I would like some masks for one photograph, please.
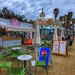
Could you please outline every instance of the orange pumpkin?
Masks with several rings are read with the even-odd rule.
[[[26,45],[28,45],[29,41],[30,40],[27,40],[23,43]]]
[[[29,43],[31,46],[32,42],[32,39],[29,39]]]
[[[31,45],[32,43],[32,39],[27,40],[29,39],[27,39],[24,43],[26,45]]]

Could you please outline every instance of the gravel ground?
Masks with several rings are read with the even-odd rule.
[[[75,40],[73,43],[73,48],[70,50],[68,50],[68,56],[60,56],[53,54],[52,55],[52,65],[49,64],[48,71],[48,75],[75,75]],[[38,67],[37,70],[37,75],[46,75],[46,72],[44,68],[42,68]],[[30,53],[33,57],[31,60],[35,60],[35,52],[33,49]],[[31,70],[28,70],[33,74],[31,75],[35,75],[35,70],[34,72],[35,68],[35,66],[34,68],[32,65]],[[3,68],[0,74],[1,75],[6,75],[6,70]],[[18,61],[18,60],[14,60],[13,62],[13,66],[19,66],[17,65]],[[6,60],[5,58],[6,62],[8,59]],[[26,75],[27,75],[27,74],[26,73]]]
[[[48,72],[49,75],[75,75],[75,40],[73,43],[73,48],[70,50],[69,48],[68,52],[68,56],[61,56],[60,54],[60,56],[53,54],[52,55],[52,65],[49,65]],[[44,69],[42,68],[38,68],[37,71],[37,75],[46,75],[46,73]],[[35,75],[34,72],[33,74]],[[33,56],[34,56],[34,55],[33,54]]]

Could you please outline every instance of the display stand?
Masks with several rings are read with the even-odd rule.
[[[66,41],[54,41],[53,44],[53,52],[52,53],[60,55],[65,55],[66,56],[68,54],[67,49],[67,45]]]
[[[60,41],[57,40],[53,41],[53,52],[51,53],[58,54],[59,52],[59,42]]]
[[[67,53],[67,51],[66,47],[67,49],[66,41],[60,41],[59,53],[61,55],[65,55],[66,57]]]

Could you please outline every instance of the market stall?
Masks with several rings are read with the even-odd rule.
[[[14,33],[21,32],[34,32],[34,30],[31,24],[25,23],[20,22],[16,19],[9,20],[3,19],[0,18],[0,26],[1,30],[0,33],[3,35],[0,35],[0,36],[2,39],[1,38],[2,42],[0,42],[1,43],[3,44],[1,46],[3,47],[8,46],[21,45],[22,44],[21,40],[22,42],[22,38],[23,37],[19,36],[19,33],[18,35],[16,34]],[[5,31],[2,31],[3,30]]]
[[[21,37],[20,36],[12,35],[14,36],[8,35],[6,35],[2,37],[2,43],[3,41],[2,45],[3,47],[8,46],[9,46],[21,45]]]

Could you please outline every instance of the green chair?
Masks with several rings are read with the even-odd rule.
[[[10,68],[9,73],[9,75],[26,75],[26,69],[25,67],[22,71],[22,67],[18,67],[14,68],[16,67],[12,68],[14,67]]]
[[[11,69],[12,63],[13,62],[7,62],[3,60],[4,58],[3,54],[0,54],[0,73],[2,69],[2,68],[6,68],[7,70],[7,75],[8,75],[9,69],[10,67]]]
[[[0,65],[2,63],[4,58],[3,59],[3,54],[0,54]],[[1,69],[0,67],[0,73],[1,71],[2,67]]]
[[[9,74],[9,70],[12,66],[12,62],[5,62],[5,67],[7,70],[7,75]]]
[[[11,54],[10,47],[6,46],[5,48],[4,46],[5,54],[10,55]]]
[[[44,67],[47,72],[47,75],[48,75],[48,71],[46,66],[46,62],[45,61],[41,62],[43,61],[35,61],[35,75],[36,75],[36,67]]]
[[[3,69],[1,68],[6,68],[7,70],[7,75],[8,75],[9,71],[10,67],[11,69],[12,63],[13,62],[9,62],[3,61],[0,63],[0,68]],[[1,71],[0,70],[0,72],[1,72]]]
[[[3,61],[4,57],[3,58],[3,54],[0,54],[0,61]]]
[[[11,54],[10,57],[13,58],[17,58],[19,55],[19,50],[11,50]]]
[[[44,67],[46,71],[46,74],[48,75],[48,66],[49,62],[50,50],[49,48],[41,47],[40,50],[39,60],[36,60],[35,63],[35,75],[36,75],[36,67]],[[52,59],[51,62],[52,64]]]

